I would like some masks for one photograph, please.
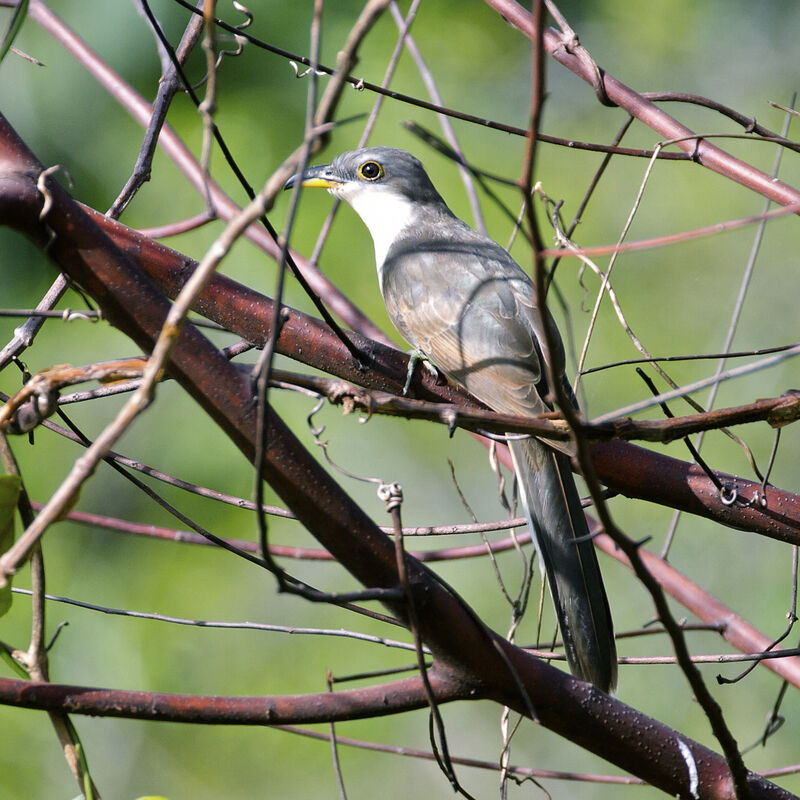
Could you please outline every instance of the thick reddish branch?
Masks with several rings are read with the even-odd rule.
[[[741,651],[750,653],[763,652],[772,645],[772,640],[719,600],[665,561],[644,548],[639,548],[639,554],[644,564],[666,593],[707,624],[721,626],[720,635],[729,643]],[[763,660],[761,665],[796,687],[800,687],[800,659],[793,657]],[[612,557],[630,567],[629,563],[608,535],[603,534],[596,537],[595,542],[599,548]],[[595,523],[594,532],[599,532],[599,524]]]
[[[187,695],[120,690],[46,683],[0,678],[0,703],[13,706],[91,715],[204,724],[259,725],[305,724],[362,719],[404,712],[425,707],[427,702],[420,677],[413,677],[402,681],[354,690],[304,695],[274,696],[217,696]],[[464,698],[454,683],[432,674],[431,683],[439,703]]]
[[[750,505],[749,501],[762,495],[761,485],[726,473],[717,473],[724,486],[737,488],[738,500],[730,505],[723,502],[715,485],[699,467],[625,442],[613,441],[592,445],[592,454],[597,475],[609,487],[627,496],[646,500],[712,519],[726,526],[750,531],[795,544],[800,544],[800,496],[769,486],[766,490],[766,504]],[[298,361],[371,390],[401,393],[407,372],[408,358],[405,354],[352,332],[348,333],[369,368],[360,370],[343,345],[321,321],[288,307],[276,347],[277,351]],[[197,311],[249,341],[262,345],[269,338],[273,309],[272,300],[221,275],[216,275],[196,303]],[[195,262],[183,255],[89,209],[85,209],[99,227],[170,297],[175,297],[194,268]],[[426,370],[417,370],[412,385],[414,395],[422,399],[474,408],[480,407],[475,400],[451,385],[440,386]]]
[[[0,703],[25,708],[62,711],[91,715],[203,724],[274,725],[343,721],[387,715],[421,708],[428,704],[419,676],[376,687],[310,695],[222,697],[142,692],[31,682],[0,677]],[[605,757],[639,777],[671,793],[689,797],[685,762],[674,744],[676,736],[691,752],[698,770],[699,788],[704,797],[732,798],[731,786],[721,758],[714,752],[585,684],[539,663],[552,676],[530,674],[531,659],[516,648],[504,646],[513,668],[528,690],[539,721],[565,735],[578,744],[597,752],[598,736],[605,741]],[[481,696],[477,691],[465,688],[461,682],[432,669],[429,678],[438,703]],[[752,798],[789,798],[793,796],[755,774],[748,775]],[[488,691],[486,695],[519,708],[519,698]],[[670,778],[664,774],[669,762],[674,773]]]
[[[73,56],[111,96],[115,97],[143,128],[149,123],[153,110],[152,105],[105,62],[41,0],[31,0],[28,12],[32,18]],[[220,218],[228,220],[241,210],[212,178],[208,176],[188,147],[181,140],[169,124],[165,124],[159,135],[159,147],[165,151],[202,198],[208,193],[213,207]],[[317,294],[327,299],[328,307],[349,325],[356,326],[378,339],[382,335],[378,328],[347,298],[333,286],[328,279],[317,267],[295,253],[295,261],[306,279]],[[244,235],[276,260],[280,255],[280,247],[261,225],[251,225]],[[324,99],[325,119],[337,106],[328,95]],[[290,176],[292,170],[286,170],[284,180]]]
[[[700,467],[623,442],[612,441],[593,445],[591,449],[592,459],[598,475],[605,484],[628,497],[643,499],[714,520],[728,527],[756,533],[797,545],[800,534],[800,496],[768,485],[764,491],[760,484],[727,473],[715,472],[717,477],[728,492],[735,490],[733,502],[726,501],[713,483]]]
[[[692,131],[653,103],[602,69],[592,69],[590,55],[578,45],[577,40],[570,41],[551,28],[546,28],[543,35],[545,49],[554,59],[593,86],[599,77],[602,81],[604,90],[609,100],[658,133],[665,139],[684,139],[675,144],[700,164],[782,205],[800,202],[800,192],[737,158],[705,140],[696,137]],[[484,0],[488,4],[532,41],[536,36],[532,14],[514,0]]]

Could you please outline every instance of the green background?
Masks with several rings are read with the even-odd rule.
[[[599,65],[636,90],[675,90],[710,96],[780,131],[784,116],[766,101],[788,104],[797,84],[796,46],[800,9],[796,2],[563,2],[561,9]],[[413,662],[411,654],[346,639],[193,628],[105,615],[50,603],[49,629],[68,621],[51,653],[51,677],[56,682],[154,691],[240,695],[324,692],[326,669],[339,676]],[[194,618],[353,629],[406,640],[403,632],[277,593],[272,579],[260,570],[209,548],[149,541],[61,522],[46,534],[44,546],[49,592],[107,606]],[[95,779],[105,799],[160,794],[170,798],[335,797],[337,792],[328,745],[271,729],[195,726],[75,717]],[[61,164],[71,175],[74,196],[96,209],[107,210],[132,170],[142,130],[53,39],[28,20],[16,45],[45,63],[42,69],[11,55],[0,66],[0,108],[44,165]],[[632,328],[654,355],[720,351],[756,229],[747,229],[621,256],[613,282]],[[327,407],[319,414],[334,461],[349,471],[403,483],[405,525],[470,521],[449,475],[448,458],[454,462],[460,488],[481,521],[503,517],[484,450],[463,432],[450,439],[440,426],[372,418],[366,425]],[[528,113],[529,43],[482,2],[424,1],[412,31],[448,106],[523,127]],[[307,80],[297,80],[285,59],[249,46],[241,57],[225,60],[219,74],[217,124],[250,182],[258,187],[302,139]],[[686,516],[680,523],[670,562],[770,636],[783,630],[790,597],[790,547]],[[164,384],[155,403],[115,449],[187,480],[245,497],[252,492],[252,474],[238,452],[175,385]],[[640,240],[761,212],[763,199],[693,164],[658,163],[628,237]],[[799,340],[796,219],[784,218],[769,224],[734,344],[735,349],[763,348]],[[53,8],[107,63],[149,100],[155,95],[160,68],[152,37],[128,0],[64,0]],[[1,708],[0,797],[68,798],[77,793],[45,713]],[[621,667],[619,698],[718,750],[701,711],[676,666]],[[322,253],[321,266],[330,279],[404,348],[386,318],[375,284],[372,245],[361,222],[345,207]],[[452,796],[434,763],[342,748],[339,752],[349,797]],[[566,138],[609,143],[625,117],[621,110],[601,107],[585,84],[550,60],[543,131]],[[108,326],[52,321],[22,357],[30,370],[136,354],[135,347]],[[632,206],[648,162],[615,157],[575,236],[581,245],[614,244]],[[414,150],[455,212],[473,222],[456,169],[400,126],[407,119],[439,132],[433,113],[387,101],[369,142]],[[715,674],[736,675],[736,666],[701,667],[741,745],[757,741],[781,683],[763,668],[735,686],[716,687]],[[201,212],[204,202],[160,152],[152,176],[121,219],[132,227],[157,226]],[[56,274],[51,265],[20,236],[0,229],[2,307],[33,307]],[[32,498],[43,501],[60,483],[80,449],[43,430],[12,442]],[[570,220],[600,160],[600,155],[542,145],[536,177]],[[443,707],[452,754],[496,761],[501,748],[499,706],[464,703]],[[527,721],[513,740],[511,762],[540,768],[607,773],[616,769]],[[78,509],[173,527],[172,519],[103,466],[79,496]],[[253,34],[296,53],[307,54],[312,3],[252,0]],[[488,560],[437,566],[495,630],[507,631],[510,615]],[[525,143],[517,137],[454,121],[466,158],[488,171],[516,179]],[[651,601],[623,567],[601,555],[617,630],[641,627],[653,617]],[[427,714],[419,713],[336,726],[339,735],[428,750]],[[251,514],[159,486],[166,497],[219,535],[254,539],[256,526]],[[648,395],[631,367],[586,377],[586,411],[599,415]],[[622,529],[659,552],[672,515],[669,509],[615,498],[610,507]],[[792,362],[722,385],[715,405],[737,405],[799,386]],[[787,723],[768,743],[745,756],[749,767],[764,769],[798,761],[798,694],[790,689],[782,708]],[[578,264],[565,261],[557,279],[571,313],[561,326],[581,343],[599,282],[587,274],[588,298],[578,283]],[[224,273],[269,295],[275,283],[275,263],[244,241],[221,266]],[[354,74],[379,83],[396,40],[397,28],[387,13],[363,45]],[[604,300],[586,366],[637,356]],[[348,0],[329,0],[324,9],[321,60],[331,65],[362,5]],[[332,201],[322,192],[304,194],[291,242],[308,255]],[[603,798],[656,796],[653,789],[544,781],[553,797]],[[720,434],[709,435],[702,452],[715,468],[753,477],[740,450]],[[791,491],[798,489],[797,431],[785,429],[771,481]],[[304,419],[314,404],[300,395],[273,392],[272,401],[310,450],[315,448]],[[202,123],[187,97],[177,97],[168,118],[195,154],[201,151]],[[118,398],[68,408],[90,438],[97,435],[124,401]],[[343,570],[333,565],[289,563],[290,570],[331,591],[357,588]],[[27,647],[29,600],[18,595],[11,613],[0,621],[0,638],[15,647]],[[739,133],[735,125],[703,109],[671,105],[668,110],[694,130]],[[224,227],[217,222],[167,243],[198,259]],[[771,144],[730,141],[723,146],[762,169],[771,171],[776,149]],[[497,796],[497,773],[459,768],[461,781],[475,797]],[[186,12],[167,0],[151,4],[174,44],[186,23]],[[339,480],[379,523],[386,524],[372,486],[339,476]],[[403,54],[391,88],[426,97],[410,56]],[[355,146],[362,128],[358,122],[338,129],[317,164]],[[741,430],[762,466],[769,456],[773,434],[764,424]],[[622,642],[621,655],[670,654],[665,636]],[[313,539],[296,524],[272,521],[274,542],[314,546]],[[370,112],[374,96],[347,88],[337,118]],[[716,362],[682,362],[668,370],[681,383],[711,375]],[[487,226],[496,241],[507,243],[511,225],[483,196]],[[246,198],[215,151],[212,174],[237,202]],[[693,653],[730,652],[716,634],[692,634]],[[636,123],[624,144],[652,148],[659,136]],[[512,589],[520,579],[519,559],[505,554],[498,563]],[[779,175],[800,186],[797,154],[787,153]],[[536,639],[535,599],[517,641]],[[286,302],[309,311],[312,306],[289,279]],[[14,392],[20,375],[11,367],[0,374],[0,390]],[[289,196],[279,196],[271,219],[281,229]],[[7,341],[19,320],[0,319],[0,341]],[[188,66],[193,81],[204,75],[197,53]],[[503,200],[517,210],[518,194],[499,187]],[[512,252],[525,267],[531,258],[518,241]],[[686,448],[673,443],[662,451],[686,460]],[[464,542],[447,538],[421,544],[436,548]],[[59,306],[81,307],[80,297],[71,293]],[[800,792],[800,778],[786,777],[780,784]],[[527,783],[510,796],[527,796],[539,791]],[[238,23],[227,2],[219,3],[220,14]],[[15,583],[28,586],[27,568]]]

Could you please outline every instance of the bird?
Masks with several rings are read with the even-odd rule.
[[[331,195],[347,202],[364,222],[373,240],[379,286],[389,317],[399,332],[428,363],[494,411],[530,417],[550,411],[548,372],[558,376],[575,402],[564,375],[564,350],[553,319],[546,310],[544,314],[557,346],[547,353],[532,281],[504,248],[467,225],[449,209],[416,156],[400,149],[378,146],[342,153],[327,165],[309,167],[290,178],[284,187],[326,188]],[[507,440],[516,477],[518,492],[549,587],[571,673],[606,692],[615,690],[617,675],[616,648],[608,599],[567,454],[538,439],[508,435]],[[552,359],[553,370],[547,370],[546,358]]]

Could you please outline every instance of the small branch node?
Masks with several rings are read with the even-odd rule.
[[[298,64],[294,61],[290,59],[289,63],[293,69],[295,73],[295,78],[300,79],[306,77],[313,73],[314,75],[319,76],[324,76],[326,73],[323,71],[315,70],[310,67],[301,72],[300,73]],[[363,89],[363,85],[361,88]]]
[[[380,484],[377,491],[378,498],[384,502],[386,512],[389,513],[400,507],[403,501],[403,493],[402,486],[397,482],[393,482],[388,484],[384,483]]]

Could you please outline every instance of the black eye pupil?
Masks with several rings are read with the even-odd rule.
[[[362,167],[361,172],[363,176],[368,179],[373,179],[377,178],[380,174],[380,168],[378,164],[374,162],[366,162]]]

